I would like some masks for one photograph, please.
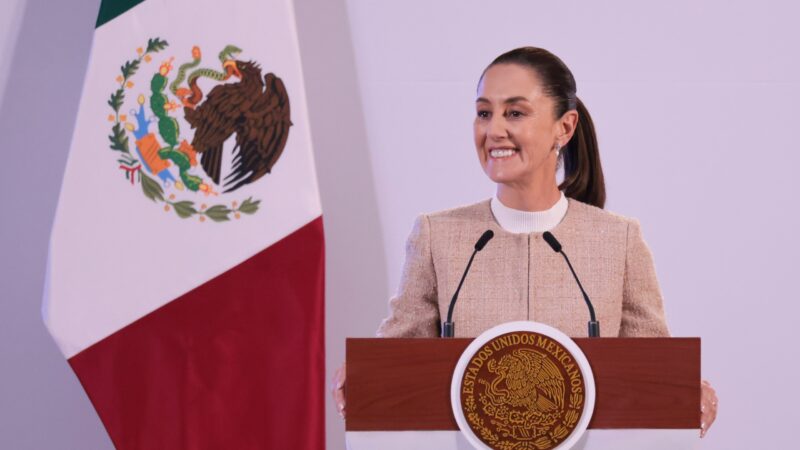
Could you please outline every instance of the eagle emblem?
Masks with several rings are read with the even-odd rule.
[[[552,426],[558,419],[558,414],[554,414],[564,405],[565,387],[564,379],[555,364],[539,351],[521,347],[504,356],[498,361],[494,359],[490,360],[487,366],[489,373],[496,375],[492,381],[481,380],[481,384],[486,386],[485,394],[486,404],[499,408],[504,406],[513,408],[520,414],[514,414],[507,423],[499,423],[499,429],[505,433],[518,439],[530,438],[532,434],[531,429]]]
[[[575,427],[583,411],[584,396],[582,375],[568,351],[556,341],[532,332],[517,332],[499,336],[490,341],[472,358],[462,382],[461,401],[464,414],[475,435],[490,448],[506,450],[547,450],[555,448],[567,438]]]
[[[289,96],[283,81],[273,73],[263,74],[258,62],[239,58],[243,50],[234,45],[227,45],[206,63],[201,48],[196,45],[189,51],[165,55],[169,43],[159,38],[150,38],[146,46],[136,49],[137,57],[124,63],[115,81],[117,85],[107,101],[112,110],[107,119],[111,122],[110,149],[118,153],[119,168],[132,186],[139,184],[145,197],[163,205],[163,209],[185,219],[195,217],[200,221],[222,222],[257,213],[260,201],[252,197],[224,200],[236,196],[237,191],[269,174],[285,149],[291,125]],[[128,98],[136,98],[136,104],[126,108]],[[141,71],[145,76],[135,77]]]

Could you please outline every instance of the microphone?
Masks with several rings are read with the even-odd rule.
[[[452,316],[454,308],[458,295],[477,252],[481,251],[485,246],[494,236],[493,231],[488,230],[483,233],[474,246],[474,250],[471,256],[457,288],[451,300],[448,311],[447,321],[443,323],[441,337],[446,338],[450,338],[454,337],[454,324],[452,321]]]
[[[589,310],[590,316],[590,320],[588,323],[588,337],[600,337],[600,327],[599,323],[596,319],[594,308],[589,298],[581,284],[566,254],[562,250],[562,246],[550,231],[543,233],[543,238],[556,253],[560,253],[566,261],[578,285]]]
[[[475,251],[481,251],[489,241],[493,238],[494,234],[492,230],[486,230],[481,236],[475,245]]]

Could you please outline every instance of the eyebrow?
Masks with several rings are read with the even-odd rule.
[[[506,99],[503,103],[507,104],[511,104],[521,102],[526,102],[530,103],[530,101],[526,98],[522,96],[517,96]],[[489,100],[483,97],[479,97],[476,101],[476,103],[491,103]]]

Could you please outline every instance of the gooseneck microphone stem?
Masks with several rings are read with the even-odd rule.
[[[554,251],[562,255],[567,263],[570,270],[581,292],[590,313],[590,320],[588,323],[588,337],[600,337],[599,323],[596,319],[594,308],[577,275],[573,268],[569,259],[562,249],[561,245],[555,237],[549,232],[543,233],[543,238]]]
[[[473,261],[476,254],[477,254],[478,250],[477,249],[473,251],[471,256],[457,288],[451,300],[448,310],[447,320],[444,324],[442,331],[442,337],[454,337],[454,324],[452,321],[452,316],[457,298],[464,281]]]
[[[563,251],[559,251],[566,261],[570,270],[574,277],[582,294],[586,304],[589,310],[590,318],[588,325],[588,333],[589,337],[599,337],[599,323],[596,319],[595,311],[591,302],[573,268],[567,256]]]
[[[454,337],[454,325],[452,318],[454,308],[458,295],[468,273],[476,254],[483,249],[487,242],[493,238],[494,234],[491,230],[486,230],[481,236],[475,245],[474,250],[470,258],[457,288],[451,300],[448,310],[447,320],[442,324],[441,337],[446,338],[450,338]]]

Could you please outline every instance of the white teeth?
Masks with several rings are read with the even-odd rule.
[[[492,158],[503,158],[508,157],[514,154],[515,151],[512,149],[493,149],[489,151]]]

